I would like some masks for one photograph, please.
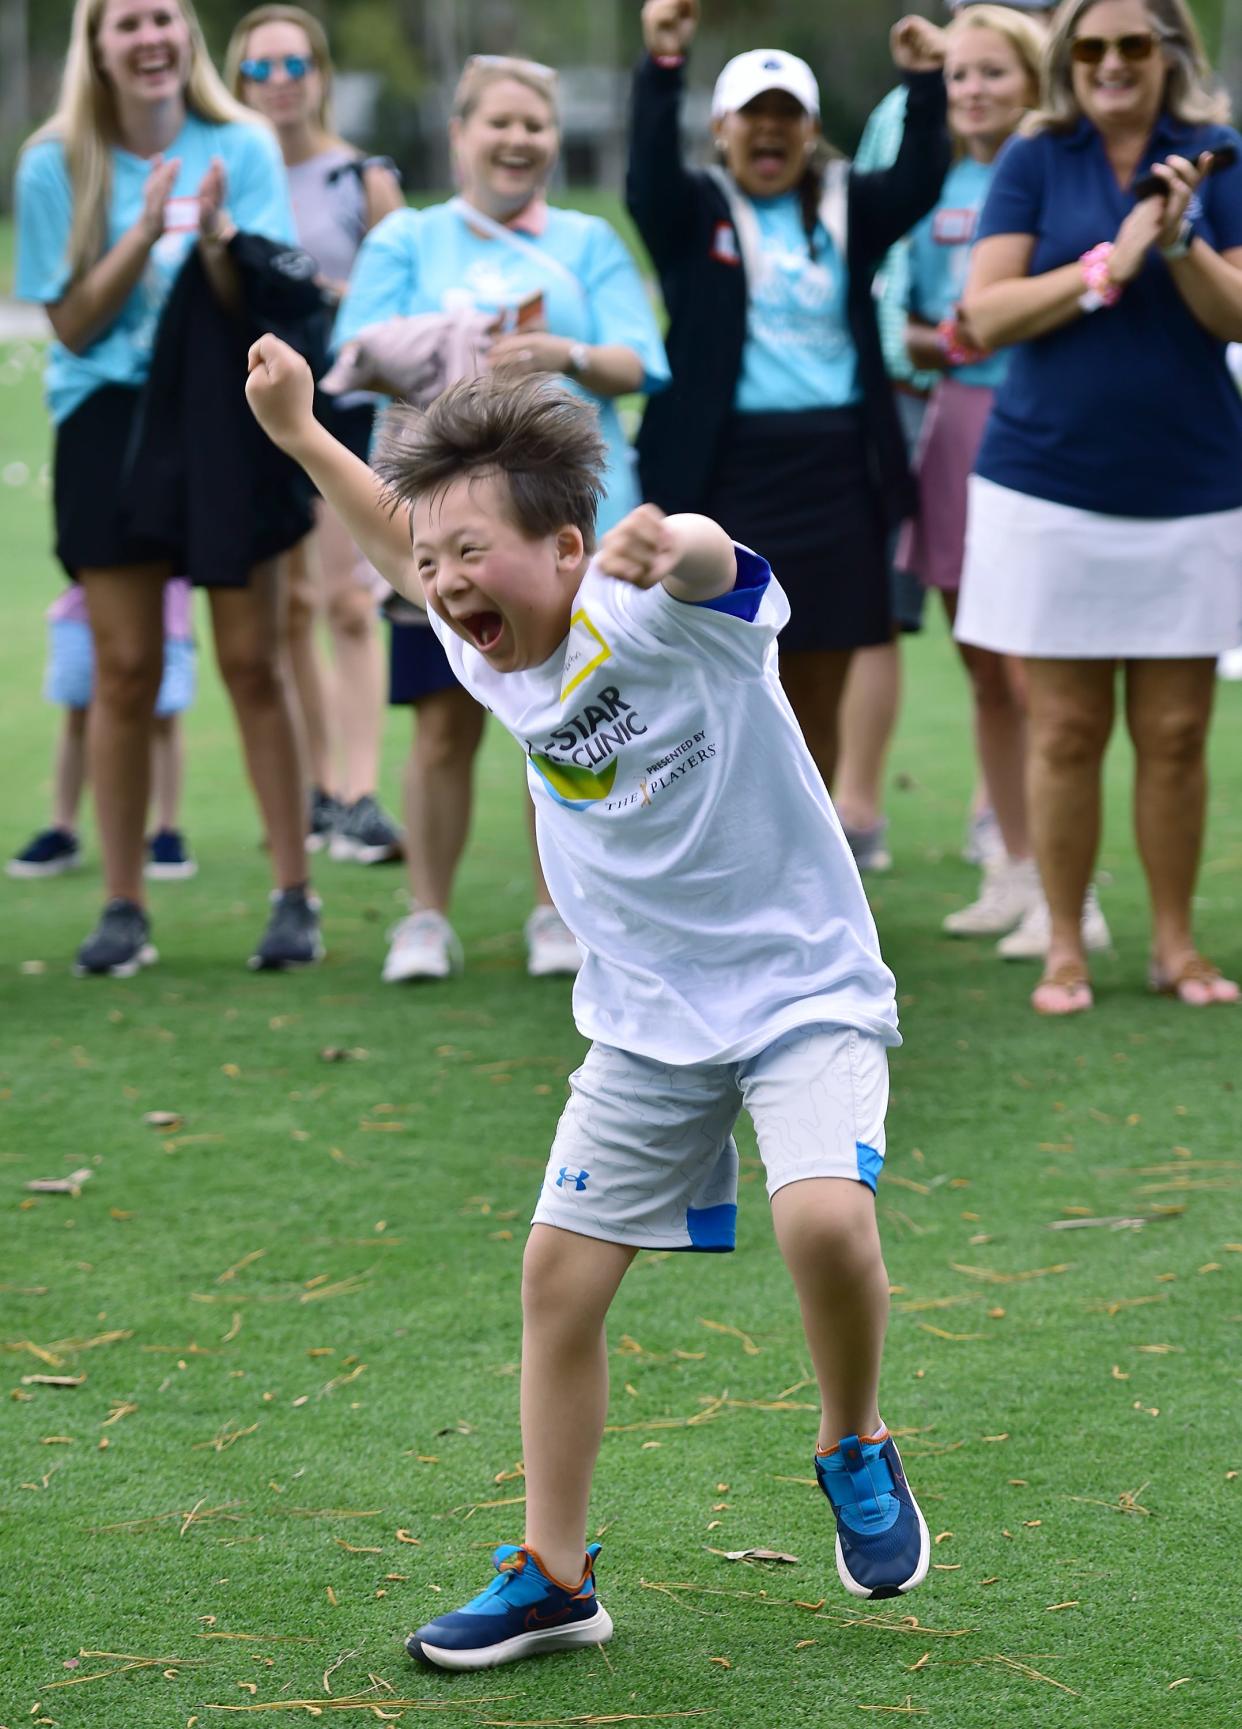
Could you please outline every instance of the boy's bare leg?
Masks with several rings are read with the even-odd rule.
[[[609,1387],[604,1318],[636,1250],[536,1223],[528,1238],[523,1265],[523,1333],[521,1407],[526,1491],[526,1541],[556,1580],[576,1583],[583,1569],[590,1487],[607,1413]]]
[[[86,776],[87,728],[89,710],[84,708],[66,708],[55,751],[52,819],[54,828],[73,834],[77,832],[79,809]]]
[[[879,1428],[878,1389],[882,1351],[889,1309],[888,1278],[880,1245],[873,1193],[861,1182],[835,1178],[812,1178],[784,1185],[771,1199],[777,1243],[797,1290],[806,1337],[823,1402],[819,1449],[833,1448],[844,1435],[874,1435]]]

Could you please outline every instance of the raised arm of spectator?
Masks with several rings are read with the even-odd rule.
[[[908,94],[902,141],[896,158],[890,167],[870,172],[854,172],[851,181],[851,218],[865,257],[878,258],[906,234],[933,207],[951,161],[951,146],[946,123],[947,102],[943,74],[944,32],[923,18],[907,17],[894,26],[891,39],[894,63],[902,73]]]
[[[636,69],[632,83],[626,192],[627,206],[658,270],[680,255],[692,241],[696,180],[683,161],[680,129],[685,59],[698,24],[698,0],[646,0],[641,17],[646,55]]]

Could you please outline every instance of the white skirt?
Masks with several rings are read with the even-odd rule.
[[[975,476],[970,477],[966,549],[955,634],[959,641],[998,652],[1036,658],[1167,659],[1213,658],[1242,642],[1242,509],[1171,519],[1144,519],[1106,515],[1039,499]]]

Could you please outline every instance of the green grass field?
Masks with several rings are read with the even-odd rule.
[[[401,1649],[407,1630],[482,1586],[492,1544],[522,1534],[516,1374],[520,1248],[569,1069],[581,1053],[564,982],[526,979],[518,932],[529,900],[517,755],[502,737],[489,742],[457,912],[469,970],[454,984],[399,991],[378,983],[386,926],[401,910],[397,872],[321,865],[328,963],[307,977],[250,976],[242,964],[263,919],[268,881],[230,719],[212,672],[189,720],[188,827],[202,871],[152,896],[161,966],[133,982],[73,981],[66,967],[100,900],[96,848],[79,877],[0,887],[0,1308],[8,1387],[0,1416],[0,1724],[129,1729],[284,1722],[542,1724],[691,1720],[757,1729],[923,1718],[946,1728],[1234,1724],[1242,1704],[1236,1589],[1242,1233],[1238,1015],[1187,1010],[1144,995],[1144,903],[1128,830],[1128,748],[1111,759],[1104,897],[1119,952],[1097,966],[1098,1010],[1068,1025],[1038,1023],[1025,1004],[1033,974],[937,934],[941,914],[969,896],[974,877],[956,858],[970,777],[964,686],[939,624],[908,647],[909,701],[891,772],[896,868],[874,897],[904,1012],[880,1205],[895,1296],[883,1402],[937,1540],[927,1587],[870,1615],[838,1589],[827,1509],[809,1483],[816,1414],[794,1304],[772,1244],[748,1131],[739,1250],[734,1258],[641,1256],[614,1309],[614,1393],[591,1522],[605,1536],[600,1588],[619,1629],[609,1648],[460,1680],[415,1671]],[[11,351],[0,365],[4,846],[10,851],[46,820],[53,713],[40,702],[44,608],[57,589],[41,468],[50,446],[33,366]],[[1207,953],[1242,966],[1242,688],[1222,687],[1200,925]],[[398,713],[387,730],[384,792],[394,803],[409,721]],[[798,1563],[767,1569],[722,1557],[755,1545],[790,1552]],[[28,1181],[90,1171],[79,1195],[28,1194]],[[1071,1219],[1116,1217],[1133,1228],[1051,1229]]]

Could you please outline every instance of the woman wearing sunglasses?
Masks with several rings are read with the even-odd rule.
[[[596,405],[608,454],[597,530],[602,533],[639,503],[628,444],[614,403],[619,396],[662,389],[669,374],[653,311],[639,272],[619,237],[602,218],[549,205],[545,196],[560,144],[556,73],[548,66],[509,57],[477,56],[468,61],[454,93],[450,137],[459,196],[443,204],[388,216],[364,242],[340,311],[334,340],[339,347],[364,330],[394,317],[474,309],[495,319],[487,363],[518,376],[535,373],[566,380]],[[444,977],[461,966],[461,948],[446,916],[470,821],[473,768],[487,716],[455,680],[444,652],[425,622],[393,622],[391,701],[414,706],[417,721],[406,781],[407,855],[412,893],[412,912],[394,928],[382,976],[388,982]],[[578,947],[551,903],[535,856],[536,905],[526,923],[527,965],[531,975],[577,972]]]
[[[211,64],[190,0],[76,0],[58,110],[21,153],[17,175],[17,294],[45,305],[55,338],[48,351],[45,391],[56,430],[54,493],[57,555],[84,591],[97,660],[89,753],[108,897],[99,925],[78,950],[77,971],[127,977],[156,958],[143,893],[144,826],[149,790],[149,735],[165,653],[163,586],[176,570],[213,562],[214,546],[157,544],[137,537],[122,499],[161,485],[129,464],[163,308],[195,253],[215,300],[232,308],[240,283],[228,242],[233,228],[286,248],[295,242],[293,216],[276,141],[228,93]],[[276,886],[272,916],[250,964],[274,969],[320,958],[317,902],[308,894],[295,736],[278,664],[277,561],[269,557],[251,569],[246,586],[209,586],[217,660],[235,710],[249,771],[265,825]]]
[[[373,864],[401,856],[401,832],[377,801],[384,694],[384,657],[379,635],[377,578],[332,512],[318,504],[316,533],[286,559],[285,606],[288,657],[311,788],[308,845],[314,851],[330,845],[332,856]],[[298,6],[271,4],[251,10],[235,27],[226,55],[226,76],[234,94],[273,125],[285,160],[300,243],[317,261],[326,292],[339,299],[364,236],[387,214],[404,206],[398,178],[390,162],[370,158],[335,134],[331,121],[332,63],[326,33],[318,20]],[[332,429],[350,448],[366,457],[374,412],[373,399],[357,395],[337,399]],[[320,614],[326,619],[335,664],[329,677],[314,641]]]
[[[1041,1014],[1067,1015],[1092,1006],[1080,919],[1099,841],[1102,758],[1114,723],[1118,665],[1135,757],[1134,825],[1152,905],[1151,987],[1193,1005],[1237,1002],[1240,990],[1197,952],[1190,909],[1204,832],[1206,747],[1217,654],[1237,643],[1242,612],[1242,403],[1226,369],[1226,344],[1242,338],[1242,165],[1229,158],[1242,140],[1224,124],[1228,101],[1210,89],[1204,53],[1185,0],[1069,0],[1050,42],[1045,107],[1001,158],[982,216],[964,303],[970,332],[983,347],[1014,346],[971,483],[967,553],[956,630],[961,642],[1025,658],[1029,696],[1028,816],[1052,924],[1046,967],[1032,1001]]]

